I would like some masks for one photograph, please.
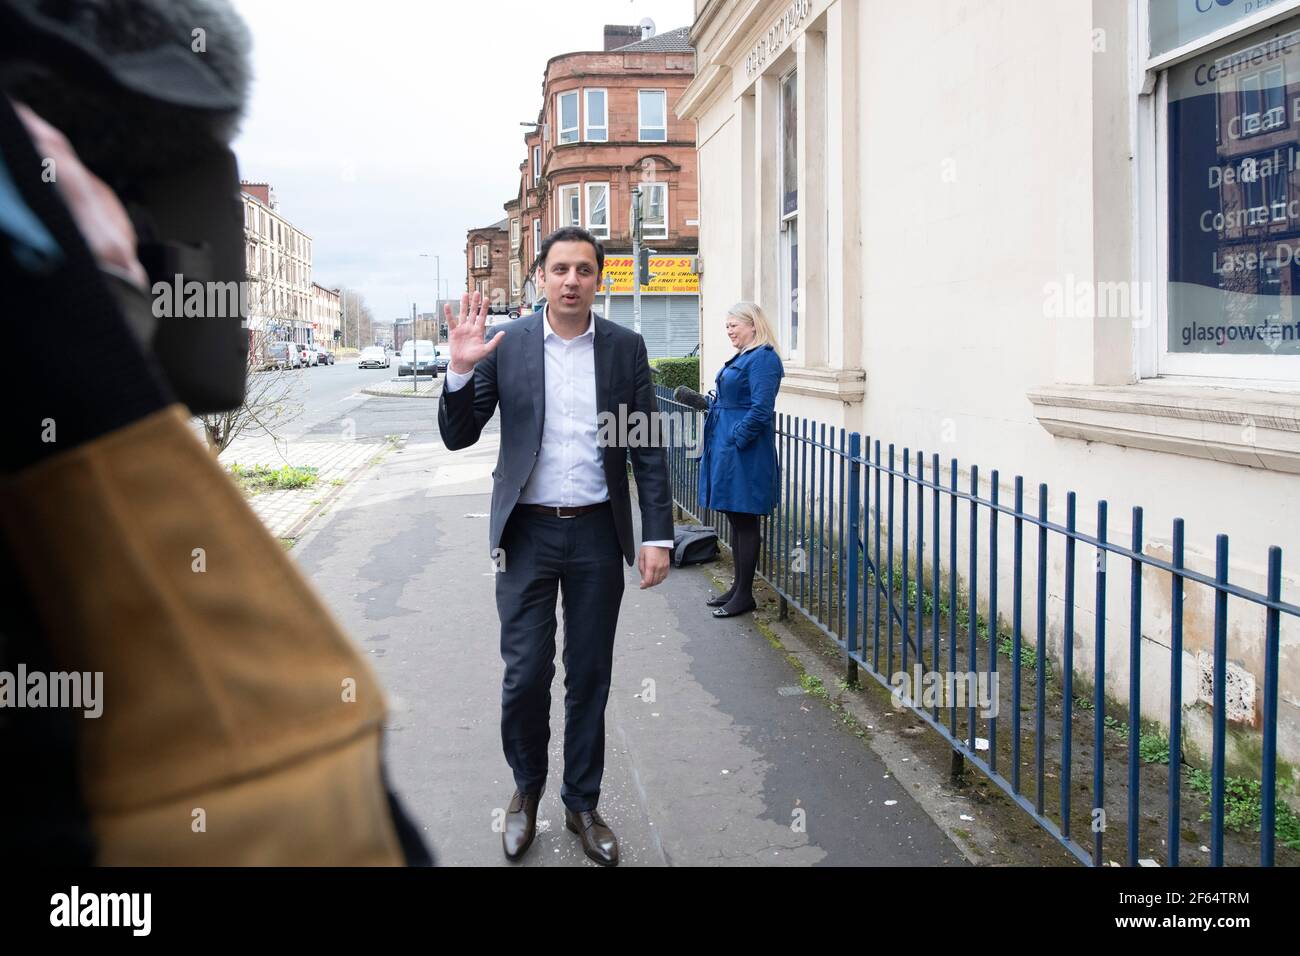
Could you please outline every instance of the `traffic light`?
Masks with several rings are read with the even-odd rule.
[[[657,250],[644,247],[640,249],[640,256],[637,265],[637,280],[640,286],[644,286],[649,285],[656,276],[650,273],[649,269],[650,265],[649,261],[651,255],[656,254]]]

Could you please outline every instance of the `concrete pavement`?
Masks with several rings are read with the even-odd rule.
[[[965,857],[871,749],[845,730],[824,702],[803,693],[789,661],[760,634],[751,618],[715,621],[702,602],[712,593],[710,572],[701,568],[675,569],[658,588],[641,592],[635,570],[628,567],[607,716],[607,752],[601,811],[620,838],[623,865],[950,865]],[[351,412],[367,434],[390,428],[408,439],[348,487],[291,552],[371,659],[382,679],[392,706],[387,745],[392,780],[444,865],[505,865],[497,824],[514,788],[499,741],[500,664],[493,572],[487,556],[487,516],[497,437],[495,421],[475,448],[451,454],[438,443],[431,403],[375,398]],[[552,706],[550,777],[541,807],[539,836],[521,865],[588,865],[576,836],[565,830],[559,794],[562,767],[563,669],[558,659]]]
[[[246,467],[261,465],[277,468],[286,465],[317,468],[318,482],[309,488],[261,492],[250,499],[250,504],[272,534],[284,540],[295,540],[316,516],[330,507],[342,486],[384,455],[401,434],[358,431],[356,419],[350,414],[367,400],[363,388],[387,379],[376,370],[358,369],[355,357],[338,361],[337,365],[271,373],[291,376],[293,383],[288,396],[289,403],[298,406],[296,415],[273,426],[274,434],[252,425],[219,456],[226,468],[236,463]]]

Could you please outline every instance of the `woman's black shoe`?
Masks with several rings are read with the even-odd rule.
[[[726,591],[721,594],[707,600],[706,605],[712,607],[721,607],[728,603],[735,595],[736,586],[734,582],[732,586]]]
[[[713,612],[714,618],[724,618],[742,615],[751,612],[757,608],[755,602],[750,602],[747,606],[733,610],[725,606],[716,608]]]

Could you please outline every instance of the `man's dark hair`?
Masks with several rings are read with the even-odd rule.
[[[603,272],[604,250],[597,238],[587,230],[577,226],[564,226],[553,232],[542,241],[535,263],[535,269],[544,269],[547,257],[552,246],[557,242],[587,242],[594,248],[596,257],[598,274]]]

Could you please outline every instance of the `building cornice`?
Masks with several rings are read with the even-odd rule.
[[[691,47],[699,48],[699,38],[709,27],[720,10],[727,8],[728,4],[725,0],[708,0],[704,8],[697,17],[690,30],[689,36]]]
[[[754,44],[782,10],[790,6],[791,0],[752,0],[747,3],[732,3],[717,5],[726,11],[726,17],[718,18],[716,12],[707,7],[692,29],[691,42],[696,48],[696,79],[679,100],[677,114],[680,119],[697,118],[718,92],[721,83],[732,78],[731,64],[748,48]],[[811,16],[814,20],[824,10],[825,2],[814,2]]]
[[[549,95],[579,89],[584,85],[592,87],[591,81],[597,79],[615,79],[622,78],[640,80],[680,79],[689,82],[695,75],[694,64],[691,69],[649,71],[645,70],[623,70],[616,72],[605,71],[597,72],[572,72],[547,82],[545,92]],[[570,81],[575,81],[575,85],[571,87],[566,84]]]
[[[725,37],[711,57],[711,62],[730,62],[742,51],[752,46],[783,10],[791,6],[791,0],[754,0],[743,9],[738,3],[733,10],[733,15],[725,23]],[[821,14],[816,8],[825,4],[815,3],[812,20]]]
[[[652,158],[662,161],[657,168],[670,173],[680,173],[684,167],[660,153],[647,153],[633,163],[589,163],[560,166],[550,172],[543,178],[549,189],[568,184],[557,180],[570,174],[585,173],[607,173],[615,177],[641,171],[643,160]],[[543,205],[540,199],[538,205]]]
[[[547,61],[544,71],[545,83],[549,83],[551,70],[553,65],[573,57],[618,55],[625,56],[651,57],[688,56],[695,54],[693,50],[677,51],[639,51],[605,50],[574,51],[553,56]],[[639,70],[631,71],[623,70],[621,71],[602,71],[596,75],[640,75],[645,71]]]
[[[695,79],[680,96],[674,113],[681,120],[697,119],[719,91],[730,87],[731,71],[728,67],[716,64],[711,64],[697,74]]]
[[[573,143],[558,144],[552,147],[551,156],[559,155],[583,147],[598,149],[640,149],[649,150],[682,149],[694,151],[696,145],[694,140],[672,140],[658,141],[624,140],[594,141],[581,140]],[[548,160],[547,167],[551,164]]]

